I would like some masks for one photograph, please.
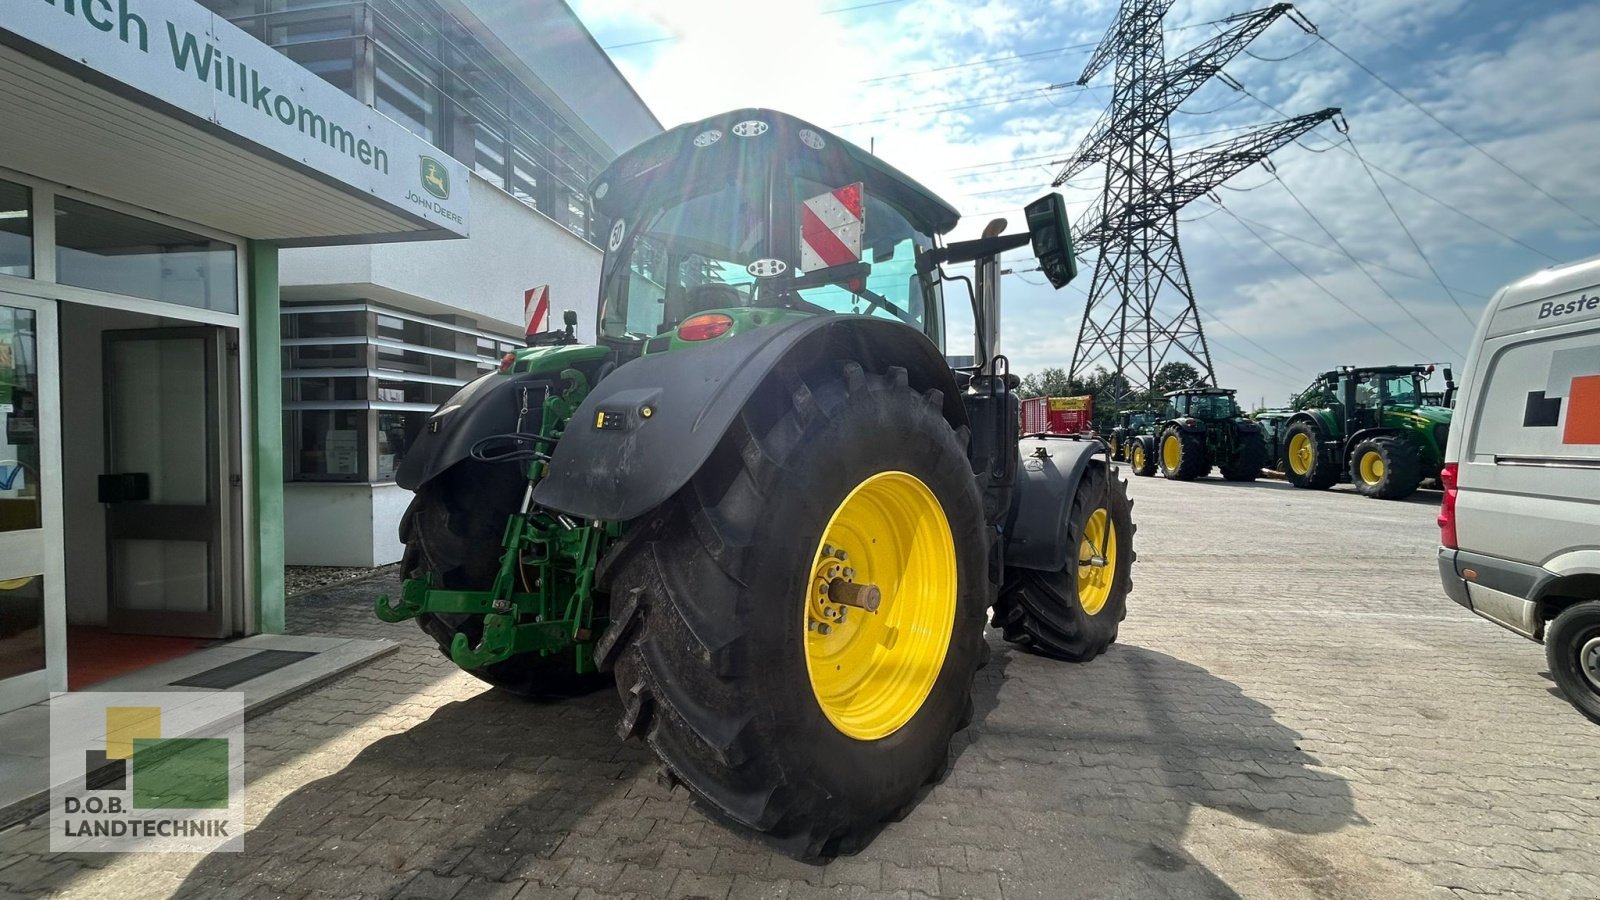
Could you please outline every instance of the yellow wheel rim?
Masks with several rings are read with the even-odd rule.
[[[957,588],[955,549],[948,522],[939,501],[922,481],[906,472],[890,471],[871,476],[849,493],[833,513],[817,546],[803,604],[805,657],[812,690],[824,713],[841,733],[858,740],[876,740],[894,733],[914,716],[928,696],[940,672],[953,634]],[[880,597],[877,611],[833,602],[830,587],[841,583],[876,586]]]
[[[1362,456],[1359,467],[1361,476],[1364,482],[1369,485],[1375,485],[1382,481],[1385,471],[1385,466],[1381,454],[1376,451],[1369,451]]]
[[[1078,581],[1079,602],[1085,612],[1092,616],[1098,614],[1104,607],[1111,594],[1117,563],[1117,535],[1106,509],[1102,507],[1092,513],[1085,526],[1079,552]],[[1100,549],[1104,541],[1104,566],[1095,566],[1090,563]]]
[[[1312,440],[1308,434],[1301,432],[1293,435],[1290,439],[1287,455],[1287,462],[1296,475],[1305,475],[1309,473],[1314,462],[1315,450]]]
[[[1181,455],[1181,446],[1177,435],[1169,435],[1163,440],[1162,455],[1164,467],[1169,470],[1175,470],[1179,467]]]
[[[1136,444],[1131,451],[1134,465],[1136,469],[1142,469],[1145,464],[1145,454],[1142,444]]]

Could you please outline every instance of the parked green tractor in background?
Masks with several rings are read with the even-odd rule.
[[[1052,193],[1026,208],[1028,233],[1006,235],[999,219],[979,239],[944,244],[960,215],[943,201],[875,156],[815,126],[772,110],[744,109],[674,128],[621,155],[591,186],[596,212],[611,222],[601,276],[597,346],[579,345],[571,328],[516,353],[436,410],[396,477],[416,495],[400,526],[406,550],[402,596],[379,599],[377,615],[392,622],[412,618],[466,671],[500,688],[536,696],[581,691],[596,670],[612,672],[621,704],[618,735],[645,740],[667,775],[720,816],[766,834],[782,849],[805,858],[852,849],[882,821],[905,814],[923,787],[947,771],[950,738],[973,718],[972,677],[986,658],[985,611],[1008,640],[1048,657],[1087,662],[1115,640],[1131,581],[1134,529],[1126,490],[1095,439],[1019,438],[1018,380],[996,352],[1001,253],[1029,244],[1057,289],[1076,274],[1062,199]],[[978,333],[975,366],[951,369],[944,354],[945,286],[970,287]],[[946,279],[943,264],[975,263],[973,281]]]
[[[1269,460],[1261,429],[1238,409],[1234,390],[1211,387],[1195,387],[1167,393],[1168,406],[1161,419],[1154,423],[1149,434],[1138,437],[1132,451],[1135,474],[1152,476],[1158,467],[1166,479],[1186,481],[1206,476],[1215,468],[1229,481],[1254,481]]]
[[[1347,476],[1361,494],[1378,499],[1401,499],[1414,493],[1423,479],[1437,477],[1441,468],[1455,390],[1450,369],[1444,369],[1445,389],[1434,406],[1424,387],[1435,366],[1422,364],[1405,366],[1345,367],[1323,373],[1294,400],[1295,413],[1285,422],[1282,441],[1284,470],[1288,481],[1299,488],[1326,489]]]
[[[1128,411],[1119,412],[1118,424],[1111,429],[1108,442],[1112,459],[1118,461],[1129,461],[1129,456],[1134,436],[1149,433],[1159,415],[1153,410],[1142,410]]]

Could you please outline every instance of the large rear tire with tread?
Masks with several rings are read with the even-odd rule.
[[[1545,635],[1546,656],[1552,677],[1565,696],[1577,709],[1594,722],[1600,725],[1600,601],[1591,600],[1575,604],[1562,611],[1547,627]]]
[[[940,391],[912,391],[903,368],[872,374],[853,361],[819,372],[779,372],[754,396],[701,471],[672,499],[632,527],[650,529],[601,566],[615,603],[611,628],[596,648],[599,664],[613,667],[623,706],[619,735],[642,738],[662,760],[668,775],[716,815],[763,833],[781,851],[804,859],[852,851],[916,800],[921,789],[947,771],[950,738],[972,718],[971,686],[984,652],[984,615],[993,595],[987,568],[989,540],[962,432],[943,419]],[[882,604],[876,612],[850,607],[849,622],[822,631],[812,606],[842,565],[856,568],[859,579],[881,580]],[[830,568],[830,555],[846,549],[850,559]],[[918,621],[937,639],[903,627]],[[857,521],[882,523],[876,527],[844,527]],[[857,643],[876,633],[879,643]]]
[[[1321,428],[1312,421],[1299,421],[1290,425],[1285,434],[1284,443],[1284,470],[1286,478],[1294,487],[1310,489],[1327,489],[1337,482],[1340,476],[1339,467],[1326,459],[1321,449],[1324,438]]]
[[[1187,431],[1175,426],[1170,426],[1161,433],[1158,457],[1163,476],[1170,480],[1191,481],[1208,475],[1212,467],[1206,455],[1206,443],[1202,435]]]
[[[1239,434],[1239,446],[1229,463],[1220,467],[1221,476],[1226,480],[1237,482],[1256,481],[1267,462],[1268,456],[1264,435],[1258,430]]]
[[[1103,653],[1117,638],[1119,623],[1126,617],[1126,599],[1131,587],[1131,568],[1136,556],[1133,539],[1135,532],[1126,482],[1108,473],[1106,466],[1091,464],[1076,490],[1069,514],[1069,539],[1072,545],[1065,567],[1055,573],[1011,567],[993,611],[993,624],[1002,630],[1006,640],[1043,656],[1075,662],[1085,662]],[[1093,558],[1101,553],[1103,540],[1105,566],[1090,566]],[[1109,523],[1110,535],[1106,539],[1105,528]]]
[[[401,521],[400,536],[406,547],[402,568],[405,578],[432,578],[436,586],[465,590],[487,590],[492,587],[500,565],[503,535],[509,517],[515,513],[527,483],[518,463],[486,464],[468,460],[452,467],[420,487]],[[609,679],[597,673],[577,674],[570,652],[549,655],[521,654],[481,668],[464,671],[506,692],[529,697],[564,697],[589,693],[605,685]],[[481,640],[483,616],[474,614],[424,614],[417,617],[418,626],[438,644],[441,654],[451,659],[450,648],[456,634],[464,634],[474,646]]]
[[[1350,456],[1350,478],[1357,490],[1365,496],[1377,499],[1400,499],[1414,494],[1421,482],[1421,461],[1417,448],[1403,437],[1392,435],[1381,435],[1360,441],[1355,447]]]

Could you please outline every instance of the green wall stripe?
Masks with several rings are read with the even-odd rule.
[[[252,574],[257,602],[257,620],[261,633],[282,633],[285,626],[283,441],[282,437],[281,328],[277,246],[253,240],[249,244],[250,267],[251,385],[252,396],[251,427],[254,444],[254,489],[256,564]]]

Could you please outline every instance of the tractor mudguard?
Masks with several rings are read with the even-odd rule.
[[[594,388],[578,409],[555,449],[548,472],[535,489],[533,502],[548,509],[594,521],[631,521],[667,500],[699,470],[760,385],[779,367],[792,360],[800,369],[829,364],[832,360],[855,360],[872,372],[895,366],[906,368],[910,386],[920,391],[942,390],[944,416],[955,428],[967,424],[955,378],[937,348],[920,331],[899,322],[856,316],[817,315],[751,330],[693,348],[643,356],[622,365]]]
[[[396,484],[413,492],[444,471],[467,458],[472,446],[481,438],[516,431],[517,419],[523,404],[520,388],[551,380],[551,372],[509,377],[490,372],[469,383],[430,416],[427,425],[408,450],[396,472]]]
[[[1077,547],[1069,546],[1068,519],[1074,495],[1095,454],[1103,448],[1099,441],[1064,438],[1031,438],[1019,442],[1020,463],[1012,507],[1005,530],[1005,566],[1047,571],[1059,571],[1065,566],[1068,553],[1077,553]]]

